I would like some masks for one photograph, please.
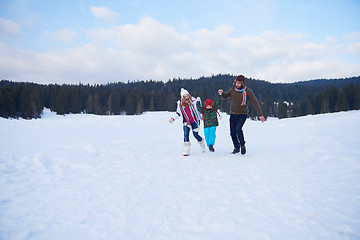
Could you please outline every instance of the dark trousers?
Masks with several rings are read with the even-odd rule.
[[[236,114],[231,114],[230,119],[230,134],[233,142],[234,148],[239,149],[240,147],[245,145],[245,143],[243,131],[242,129],[245,122],[247,118],[247,116],[246,114],[234,115]]]

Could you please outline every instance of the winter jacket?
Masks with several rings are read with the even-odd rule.
[[[182,111],[181,100],[178,100],[177,102],[177,106],[176,115],[172,118],[175,120],[176,120],[181,117],[183,118],[183,122],[185,126],[186,125],[190,126],[190,123],[186,121],[186,116],[184,116],[185,111]],[[197,110],[196,105],[196,99],[193,97],[191,97],[192,103],[192,108],[194,113],[193,116],[192,116],[195,121],[198,127],[199,126],[200,126],[201,115],[199,111]]]
[[[217,96],[214,104],[215,110],[214,108],[208,109],[202,106],[201,107],[201,102],[197,102],[196,105],[199,112],[203,114],[204,128],[216,126],[219,126],[217,114],[218,116],[217,109],[219,108],[221,99],[219,96]]]
[[[263,116],[263,114],[260,106],[256,97],[253,92],[250,88],[246,87],[245,92],[246,90],[246,103],[243,105],[240,104],[243,102],[243,94],[240,92],[236,91],[234,87],[232,87],[229,91],[225,92],[223,92],[221,96],[224,98],[226,98],[230,97],[230,114],[236,114],[234,115],[244,114],[248,114],[248,104],[249,100],[252,102],[256,109],[259,116]]]

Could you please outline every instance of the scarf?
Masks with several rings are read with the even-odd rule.
[[[191,113],[192,116],[195,121],[196,124],[199,125],[199,121],[196,114],[193,104],[190,104],[189,106]],[[185,108],[186,107],[182,105],[184,104],[180,104],[180,111],[181,111],[183,116],[188,124],[191,125],[190,122],[190,120],[186,113]]]
[[[243,96],[243,100],[242,101],[241,106],[246,105],[246,95],[247,97],[246,92],[246,86],[242,89],[240,89],[240,90],[235,87],[234,86],[235,91],[240,92],[241,92]]]

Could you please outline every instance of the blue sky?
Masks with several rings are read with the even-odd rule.
[[[175,78],[194,78],[229,73],[235,75],[242,74],[248,77],[274,82],[290,82],[322,78],[340,78],[360,75],[360,0],[261,0],[231,0],[217,1],[191,0],[173,1],[128,0],[116,1],[70,0],[56,1],[34,0],[0,0],[0,78],[16,81],[25,81],[41,83],[88,83],[92,84],[123,81],[150,80],[166,81]]]

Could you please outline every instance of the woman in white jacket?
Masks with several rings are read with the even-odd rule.
[[[188,91],[181,87],[181,93],[180,91],[181,99],[177,103],[176,115],[168,121],[171,123],[178,119],[178,118],[182,117],[183,121],[184,141],[184,151],[183,155],[188,156],[190,152],[190,145],[191,145],[189,137],[190,133],[190,129],[192,129],[194,138],[197,140],[200,145],[201,152],[205,152],[205,146],[203,138],[199,134],[199,130],[201,115],[196,106],[196,99],[190,95]]]

